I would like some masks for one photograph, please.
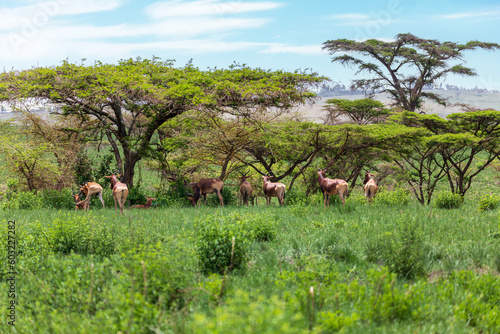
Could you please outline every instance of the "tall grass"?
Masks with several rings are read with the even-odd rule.
[[[58,236],[47,233],[40,241],[31,238],[35,230],[50,231],[55,222],[66,221],[68,226],[57,225],[63,235],[80,235],[86,230],[73,224],[88,222],[98,231],[105,229],[112,233],[112,243],[105,239],[107,247],[104,254],[92,252],[81,243],[68,254],[54,249],[28,261],[27,254],[18,254],[18,284],[16,288],[18,308],[16,328],[20,333],[43,332],[65,333],[103,332],[180,333],[214,332],[221,333],[290,332],[334,332],[341,329],[352,332],[443,332],[498,331],[500,320],[494,313],[500,306],[482,295],[475,282],[484,290],[496,291],[500,245],[498,212],[494,210],[479,211],[476,201],[467,199],[459,209],[441,209],[416,203],[378,202],[368,205],[352,196],[344,208],[337,202],[325,210],[321,203],[300,203],[286,206],[224,207],[164,207],[147,210],[126,210],[125,215],[116,215],[113,208],[100,209],[95,204],[89,212],[49,209],[0,211],[2,238],[6,240],[6,222],[14,219],[22,247],[48,239],[48,245]],[[225,217],[232,217],[231,224],[243,223],[245,228],[251,228],[252,217],[260,217],[275,229],[275,237],[260,239],[247,232],[245,270],[206,275],[197,262],[195,249],[201,238],[200,224],[211,224],[214,220],[224,223]],[[7,293],[0,295],[0,306],[9,303]],[[100,243],[99,235],[92,234],[92,243]],[[3,280],[0,289],[7,292],[8,284]],[[416,272],[412,261],[420,263]],[[9,326],[3,318],[0,326]]]

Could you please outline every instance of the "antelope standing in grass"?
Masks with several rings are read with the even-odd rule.
[[[324,204],[325,210],[329,205],[330,195],[339,195],[342,202],[343,206],[345,206],[345,197],[347,193],[348,189],[348,184],[345,180],[339,179],[334,179],[326,178],[325,175],[326,168],[324,169],[318,169],[318,181],[322,192],[324,196]]]
[[[84,205],[84,210],[88,210],[90,202],[92,196],[97,195],[101,202],[104,210],[105,206],[104,201],[102,196],[103,190],[103,189],[98,183],[92,182],[86,182],[80,187],[80,191],[78,195],[79,197],[82,193],[86,196],[84,202],[86,202],[85,207]],[[78,207],[78,202],[77,205]]]
[[[243,204],[248,206],[250,198],[252,194],[252,188],[251,184],[247,181],[248,177],[247,174],[249,173],[246,173],[239,177],[240,181],[240,187],[239,191],[240,195],[240,204]]]
[[[224,206],[222,194],[221,194],[224,184],[220,179],[216,178],[209,178],[207,179],[201,179],[197,182],[188,184],[193,190],[193,194],[188,194],[187,200],[188,198],[193,206],[197,206],[199,198],[200,199],[202,195],[205,206],[206,204],[206,195],[215,193],[218,197],[221,206]]]
[[[371,170],[365,172],[364,186],[365,194],[365,202],[368,201],[371,205],[373,198],[378,190],[378,187],[374,179],[374,175],[370,173],[372,171]]]
[[[150,209],[153,200],[156,200],[156,198],[146,197],[147,200],[146,204],[136,205],[131,206],[130,208],[133,209]]]
[[[72,192],[72,197],[74,198],[76,207],[75,206],[75,210],[85,210],[89,207],[88,206],[89,203],[84,200],[80,200],[80,195]]]
[[[121,175],[116,173],[119,173],[117,172],[113,173],[110,173],[113,175],[108,176],[104,176],[109,179],[110,179],[111,185],[110,183],[110,188],[113,192],[113,196],[115,204],[115,213],[117,213],[117,201],[120,208],[120,211],[123,215],[123,208],[127,197],[129,193],[129,191],[127,185],[119,181],[118,182],[118,177]]]
[[[260,173],[263,174],[263,191],[266,199],[266,205],[270,205],[271,203],[271,198],[273,197],[277,197],[279,202],[280,206],[284,204],[284,201],[286,188],[285,184],[276,182],[269,182],[270,176]]]

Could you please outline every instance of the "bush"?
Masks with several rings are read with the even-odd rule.
[[[123,282],[126,286],[123,290],[128,292],[131,288],[138,293],[143,294],[147,302],[155,305],[162,300],[167,308],[180,308],[184,306],[187,299],[188,289],[195,281],[195,273],[193,269],[197,267],[192,259],[196,258],[187,247],[173,240],[169,240],[168,242],[164,243],[159,242],[153,245],[142,245],[129,251],[121,256],[121,261],[124,267],[123,270],[125,277]]]
[[[410,193],[407,189],[399,188],[394,191],[389,191],[383,190],[377,193],[374,198],[373,203],[377,205],[394,206],[399,206],[408,205],[410,198]]]
[[[204,274],[213,273],[224,274],[228,271],[245,269],[247,249],[250,242],[251,234],[245,227],[245,224],[236,216],[225,217],[209,216],[198,224],[199,233],[196,245],[196,250],[201,270]],[[233,236],[234,238],[234,247],[233,244]]]
[[[484,195],[480,198],[479,203],[479,211],[493,210],[497,208],[499,206],[500,202],[500,196],[490,194],[488,195]]]
[[[237,198],[231,190],[230,190],[228,186],[226,186],[222,189],[221,194],[225,205],[230,206],[228,205],[233,205],[237,203]],[[220,204],[218,196],[214,193],[215,194],[207,195],[207,206],[219,206]],[[201,202],[203,199],[203,195],[200,199]]]
[[[15,192],[10,195],[7,201],[2,204],[2,209],[6,210],[25,209],[40,209],[44,207],[43,203],[42,196],[37,195],[34,191],[25,191],[21,192]]]
[[[247,216],[245,225],[248,230],[250,234],[252,239],[263,242],[272,241],[276,239],[277,234],[277,230],[275,221],[273,217],[266,215],[256,215],[252,216]]]
[[[129,193],[127,197],[127,202],[131,203],[130,204],[130,205],[143,204],[145,203],[145,196],[143,192],[141,190],[139,186],[134,186],[132,187],[128,187],[129,191]]]
[[[463,203],[463,197],[459,194],[448,192],[441,192],[436,195],[435,202],[435,207],[445,209],[455,209],[460,207]]]
[[[73,198],[71,195],[71,189],[66,188],[60,191],[54,190],[44,190],[39,194],[42,198],[43,208],[63,209],[75,209],[75,203]]]
[[[224,305],[215,309],[215,316],[208,317],[204,314],[199,313],[194,315],[194,319],[188,332],[197,333],[283,333],[291,334],[294,333],[307,333],[307,324],[306,319],[289,304],[277,296],[251,295],[247,291],[237,290],[234,297],[228,299]]]
[[[109,256],[115,253],[115,245],[112,228],[104,220],[100,221],[96,221],[92,216],[73,214],[63,214],[61,218],[57,218],[43,227],[40,223],[34,224],[31,234],[35,237],[34,241],[45,238],[48,244],[54,253],[58,253],[67,254],[71,253],[86,254],[93,254],[101,256]]]
[[[411,279],[425,275],[425,246],[423,242],[422,233],[421,229],[417,222],[406,222],[397,225],[397,229],[394,235],[390,232],[385,233],[379,237],[368,242],[365,249],[367,260],[373,262],[381,262],[387,266],[391,272],[395,273],[402,278]]]

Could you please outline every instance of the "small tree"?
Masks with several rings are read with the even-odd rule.
[[[425,87],[431,86],[449,74],[453,74],[465,76],[473,76],[477,75],[474,70],[463,65],[464,51],[478,49],[495,50],[500,48],[500,44],[472,41],[462,44],[451,42],[440,42],[436,40],[419,38],[411,34],[397,34],[394,41],[384,41],[373,39],[360,42],[346,39],[329,40],[323,43],[323,49],[328,51],[333,57],[331,62],[338,62],[343,65],[356,67],[359,72],[367,72],[372,78],[354,80],[351,88],[369,90],[373,93],[377,91],[388,93],[395,105],[409,111],[414,111],[422,107],[422,99],[426,98],[441,104],[446,105],[446,100],[434,93],[423,91]],[[354,57],[352,53],[357,53],[364,57],[360,58]],[[337,53],[346,53],[337,57]]]
[[[423,204],[425,196],[427,196],[426,204],[430,202],[430,198],[435,187],[435,183],[445,176],[448,181],[450,191],[464,196],[472,184],[473,179],[500,156],[500,111],[484,110],[480,111],[461,113],[455,113],[447,116],[447,119],[443,119],[436,115],[420,115],[413,112],[404,112],[395,116],[391,119],[407,126],[426,129],[428,134],[418,145],[409,147],[403,145],[395,148],[400,158],[399,165],[404,171],[412,177],[409,182],[423,188],[425,183],[427,195],[416,196]]]
[[[382,102],[371,99],[347,100],[349,99],[328,99],[325,106],[322,108],[327,112],[327,116],[323,118],[324,124],[331,125],[346,123],[348,122],[360,125],[364,125],[372,123],[379,123],[387,117],[391,111],[384,106]]]

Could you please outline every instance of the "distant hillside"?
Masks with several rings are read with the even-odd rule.
[[[493,109],[500,110],[500,93],[480,93],[476,91],[450,90],[433,90],[432,92],[448,98],[451,104],[467,104],[479,109]],[[325,97],[325,96],[320,97],[314,104],[302,106],[298,107],[296,111],[306,119],[317,122],[321,122],[321,118],[325,114],[322,107],[327,99],[334,98],[341,98],[354,100],[364,98],[364,95],[358,93],[351,95],[337,95]],[[443,117],[451,113],[460,112],[464,111],[460,107],[456,106],[444,107],[438,104],[426,102],[424,109],[427,113],[433,113]],[[387,104],[389,103],[389,99],[387,95],[380,94],[375,96],[375,99]],[[9,112],[0,113],[0,120],[4,120],[12,118],[16,114]],[[48,113],[45,109],[44,114]]]
[[[500,110],[500,93],[482,93],[482,94],[472,91],[444,90],[433,90],[432,92],[440,95],[449,99],[449,104],[467,104],[479,109],[491,109]],[[325,114],[322,107],[327,99],[336,98],[340,98],[354,100],[364,98],[365,96],[361,94],[356,95],[338,95],[327,97],[321,97],[312,105],[301,106],[297,111],[306,118],[312,121],[321,121],[321,117]],[[428,113],[433,114],[438,114],[439,116],[444,117],[449,114],[463,111],[459,106],[454,106],[444,107],[438,104],[426,102],[423,109]],[[390,103],[387,95],[383,94],[378,94],[374,98],[386,104]]]

